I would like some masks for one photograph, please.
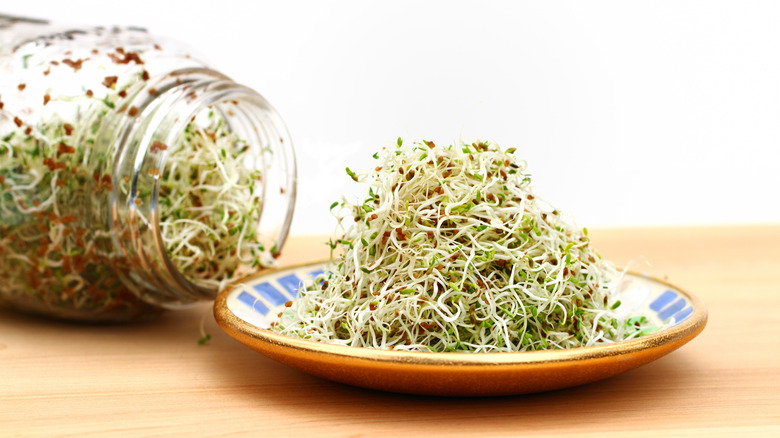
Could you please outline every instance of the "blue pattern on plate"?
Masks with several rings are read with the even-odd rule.
[[[247,288],[240,291],[236,297],[237,300],[264,317],[271,313],[271,308],[280,306],[291,300],[291,298],[299,296],[304,287],[304,280],[309,281],[324,272],[321,268],[313,271],[305,271],[289,272],[279,276],[266,277],[267,281],[265,281],[251,285],[251,289]]]
[[[281,292],[268,282],[263,282],[258,284],[254,285],[255,290],[260,293],[261,296],[265,298],[273,305],[277,306],[286,303],[290,299],[284,296]]]
[[[302,280],[294,273],[280,277],[276,279],[277,283],[281,285],[293,297],[297,296],[298,292],[301,288],[303,284]]]
[[[662,311],[658,312],[658,315],[661,320],[665,320],[669,318],[674,315],[685,307],[685,300],[681,298],[672,304],[664,308]]]
[[[681,322],[693,313],[693,308],[690,306],[686,307],[687,302],[685,298],[670,290],[667,290],[650,303],[649,308],[657,313],[658,317],[663,321],[672,318],[675,324]]]
[[[674,315],[674,320],[678,323],[684,320],[688,317],[693,313],[693,307],[689,306]]]
[[[677,297],[677,294],[669,290],[667,290],[652,302],[649,306],[650,309],[657,312],[661,311],[670,303]]]
[[[242,291],[237,298],[242,302],[252,308],[260,314],[265,315],[269,312],[269,308],[261,301],[252,295],[245,291]]]

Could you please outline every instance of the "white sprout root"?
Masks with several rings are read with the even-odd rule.
[[[644,319],[622,320],[614,310],[619,304],[614,294],[622,274],[591,248],[586,229],[578,229],[557,210],[532,195],[525,162],[515,158],[513,148],[506,151],[485,142],[441,147],[429,142],[404,144],[399,137],[397,147],[388,147],[373,156],[379,160],[375,170],[359,175],[347,169],[351,178],[369,186],[364,202],[352,203],[345,200],[332,206],[339,221],[340,238],[330,244],[343,250],[332,258],[328,273],[324,274],[272,323],[272,328],[284,334],[341,345],[387,349],[429,351],[506,352],[579,347],[613,342],[642,334],[647,328]]]

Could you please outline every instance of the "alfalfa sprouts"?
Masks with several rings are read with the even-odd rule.
[[[155,44],[143,30],[98,28],[88,31],[72,31],[53,34],[40,41],[32,40],[3,55],[1,64],[10,71],[0,97],[0,305],[73,319],[94,320],[123,320],[159,313],[159,304],[197,299],[129,277],[144,270],[139,257],[127,250],[136,241],[127,224],[113,221],[111,200],[130,196],[134,182],[127,173],[121,176],[113,166],[129,152],[122,149],[113,126],[134,126],[146,116],[136,102],[166,98],[159,84],[169,84],[173,91],[186,90],[195,76],[168,75],[171,70],[201,65],[180,51]],[[241,112],[237,100],[222,101],[200,111],[175,141],[151,143],[148,155],[167,154],[159,168],[143,168],[141,177],[157,179],[159,223],[165,250],[175,269],[196,285],[209,290],[219,290],[246,273],[271,264],[278,248],[267,248],[268,236],[260,236],[258,228],[265,194],[261,174],[269,145],[246,137],[231,117]],[[137,208],[151,199],[151,189],[143,187],[132,198]],[[133,217],[149,228],[153,219],[140,214]],[[197,100],[199,95],[190,90],[184,99]],[[120,201],[117,211],[128,207]]]
[[[322,275],[271,325],[275,331],[307,339],[350,346],[386,349],[431,351],[504,352],[568,348],[608,343],[639,336],[651,329],[643,318],[623,319],[615,310],[621,305],[614,294],[623,274],[591,248],[586,228],[581,228],[532,193],[525,162],[516,158],[513,149],[503,150],[487,141],[441,147],[429,142],[406,144],[399,138],[396,146],[384,148],[373,156],[378,160],[375,169],[359,174],[347,168],[347,175],[368,187],[363,202],[337,201],[331,208],[338,220],[339,238],[329,243],[334,251],[328,273]]]
[[[263,191],[260,168],[246,165],[255,158],[249,144],[227,128],[224,119],[209,112],[207,118],[199,124],[191,123],[170,151],[162,177],[159,195],[161,206],[160,225],[168,256],[181,273],[198,284],[221,289],[244,271],[272,263],[263,259],[266,249],[256,228],[261,216]]]

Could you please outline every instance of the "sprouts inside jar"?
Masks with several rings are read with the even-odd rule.
[[[157,222],[165,255],[184,278],[212,294],[245,273],[273,263],[278,236],[260,235],[259,224],[263,206],[269,150],[283,136],[261,132],[260,117],[269,117],[259,97],[242,109],[240,97],[225,97],[230,90],[245,90],[177,48],[156,42],[142,29],[96,28],[85,30],[62,30],[3,49],[0,58],[0,193],[0,302],[17,308],[71,319],[119,320],[157,313],[157,305],[187,303],[201,297],[182,287],[182,291],[161,290],[159,282],[131,279],[127,275],[144,270],[131,222],[117,223],[116,210],[136,208],[138,218],[148,230]],[[173,135],[175,125],[181,134],[139,146],[144,165],[122,147],[129,142],[121,133],[134,129],[143,138],[147,133],[138,127],[150,121],[145,111],[174,93],[182,112],[202,105],[194,91],[197,85],[219,82],[221,98],[177,124],[160,124],[154,135]],[[118,170],[120,161],[130,167]]]
[[[157,197],[160,208],[159,223],[167,254],[173,264],[187,279],[200,285],[219,289],[242,272],[266,264],[261,257],[266,251],[265,245],[258,234],[258,227],[262,210],[263,188],[260,158],[244,138],[239,137],[213,109],[207,109],[187,125],[183,133],[169,151],[161,178]],[[152,145],[152,149],[168,148],[159,142]]]
[[[271,324],[274,331],[311,340],[358,347],[430,351],[503,352],[568,348],[608,343],[638,336],[653,330],[643,318],[624,319],[615,310],[621,305],[614,295],[623,275],[592,248],[587,233],[532,193],[526,163],[513,156],[514,148],[505,151],[487,141],[441,147],[429,142],[406,144],[399,138],[396,146],[384,148],[376,155],[376,168],[361,174],[347,168],[347,175],[366,186],[365,198],[360,202],[340,201],[331,206],[339,222],[339,238],[329,244],[337,253],[324,273]]]

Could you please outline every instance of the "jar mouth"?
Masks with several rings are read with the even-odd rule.
[[[279,115],[264,98],[253,90],[237,84],[218,73],[202,69],[189,69],[171,73],[153,86],[155,93],[139,92],[139,109],[132,127],[126,131],[124,160],[117,160],[115,171],[120,183],[114,190],[114,225],[129,226],[130,240],[122,245],[141,269],[128,274],[132,282],[143,284],[141,298],[162,306],[175,307],[203,298],[211,299],[226,285],[273,263],[287,237],[295,203],[297,175],[292,141]]]

